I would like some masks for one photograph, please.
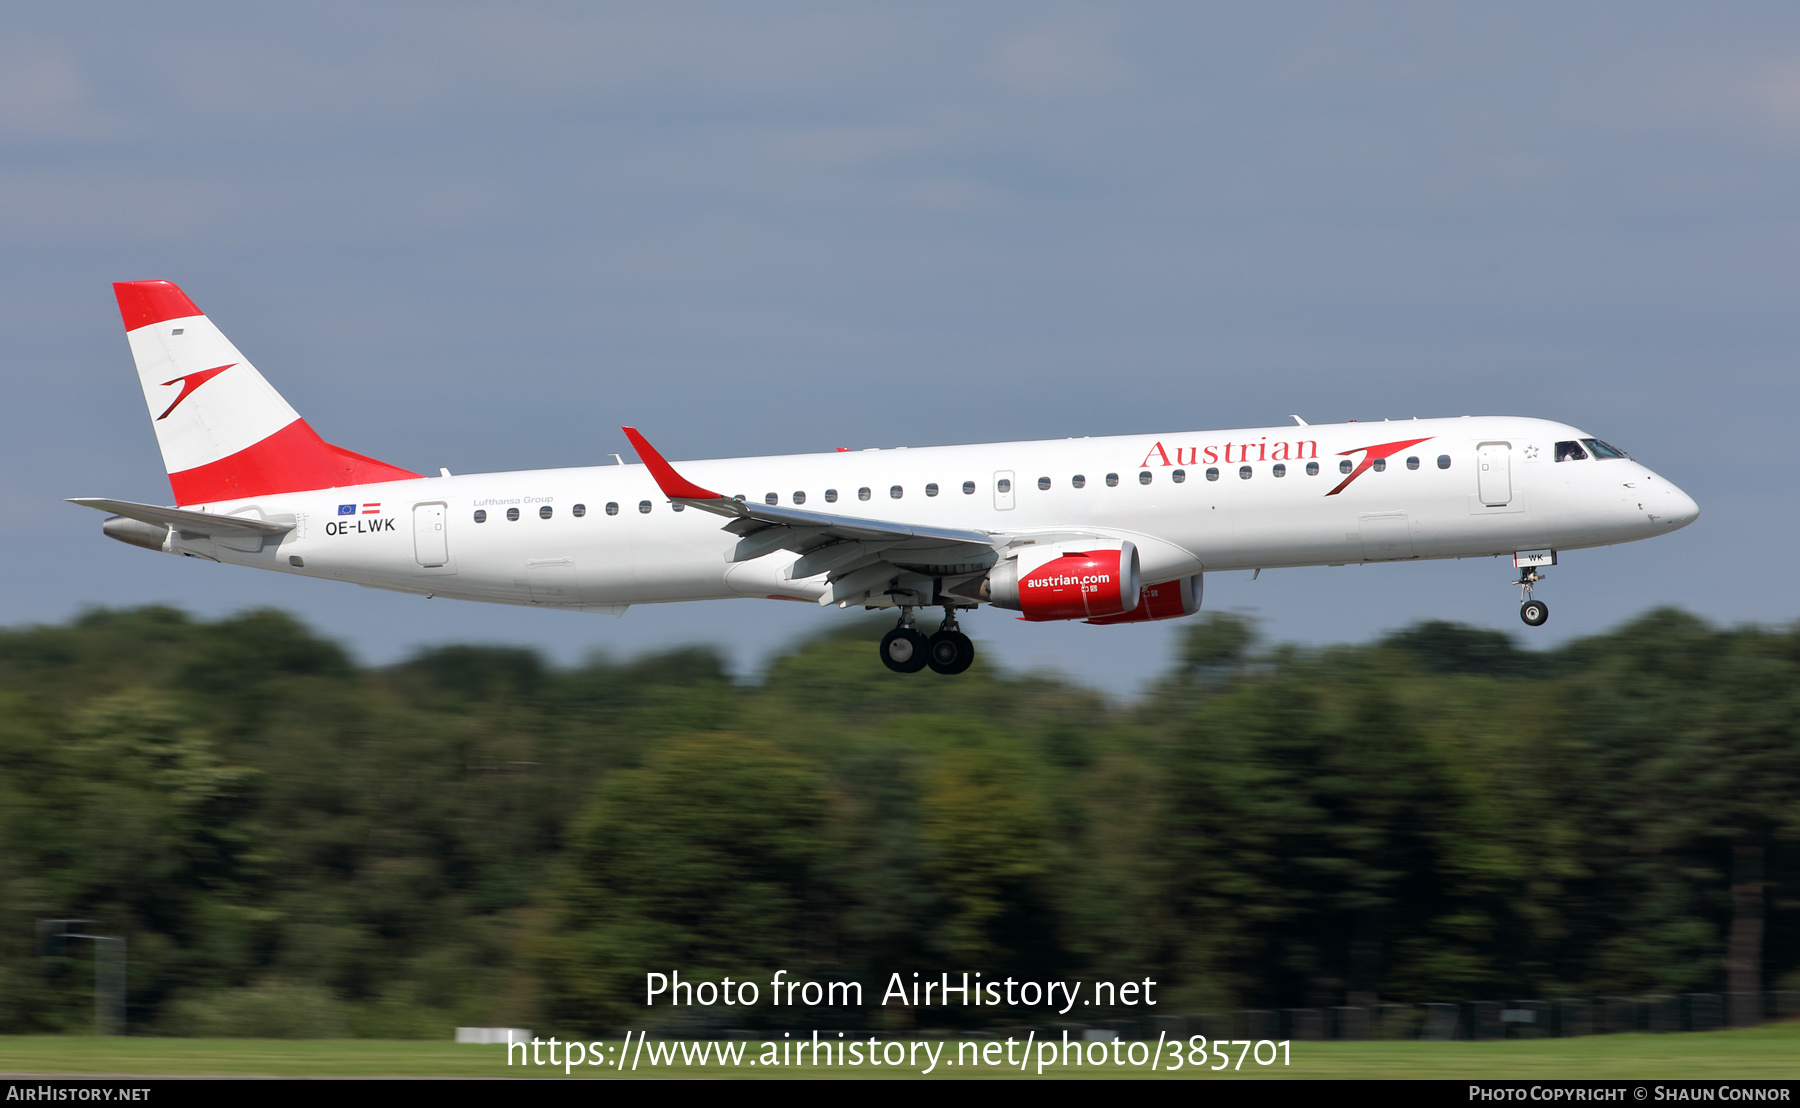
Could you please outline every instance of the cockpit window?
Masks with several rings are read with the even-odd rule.
[[[1600,440],[1591,438],[1581,440],[1594,457],[1601,460],[1627,458],[1625,452]]]
[[[1578,460],[1586,460],[1589,456],[1583,449],[1580,443],[1573,441],[1565,441],[1556,443],[1555,454],[1555,462]]]

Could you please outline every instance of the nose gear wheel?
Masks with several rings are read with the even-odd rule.
[[[1547,604],[1532,597],[1533,588],[1545,578],[1534,568],[1521,569],[1521,577],[1514,583],[1520,586],[1522,603],[1520,610],[1521,619],[1526,625],[1534,627],[1542,626],[1548,619],[1549,610]]]

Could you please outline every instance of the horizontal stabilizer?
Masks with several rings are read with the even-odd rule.
[[[240,516],[231,516],[103,498],[69,498],[68,502],[145,522],[166,524],[185,534],[219,537],[276,537],[293,530],[295,524],[274,522]]]

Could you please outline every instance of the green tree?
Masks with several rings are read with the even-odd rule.
[[[543,960],[549,1016],[560,1025],[600,1032],[643,1012],[646,974],[679,970],[688,980],[767,978],[769,971],[803,965],[819,923],[813,918],[819,833],[827,802],[813,765],[764,742],[738,735],[716,733],[677,737],[658,744],[639,767],[608,776],[574,828],[566,873],[558,885],[556,931],[545,940]]]

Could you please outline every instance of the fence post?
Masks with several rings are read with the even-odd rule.
[[[44,956],[62,956],[66,951],[67,939],[84,939],[94,942],[94,1023],[96,1036],[126,1035],[127,942],[123,937],[81,933],[71,930],[72,925],[96,922],[90,919],[37,919],[36,926],[40,954]]]

